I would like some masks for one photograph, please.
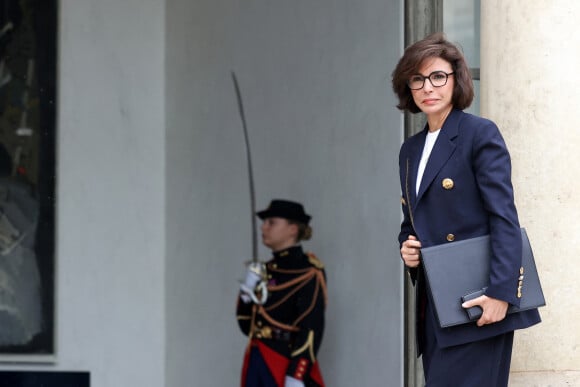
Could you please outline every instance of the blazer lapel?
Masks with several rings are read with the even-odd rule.
[[[456,146],[454,140],[458,133],[458,123],[462,112],[458,110],[453,110],[446,120],[435,143],[424,172],[420,185],[418,194],[415,203],[418,203],[427,189],[433,182],[434,178],[449,159],[455,150]]]
[[[427,131],[425,130],[416,138],[416,142],[412,146],[407,155],[406,162],[407,162],[406,181],[406,188],[407,192],[406,194],[409,207],[410,208],[414,209],[417,199],[417,193],[416,184],[418,168],[423,147],[424,147]]]

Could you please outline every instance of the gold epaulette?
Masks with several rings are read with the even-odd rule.
[[[310,252],[305,253],[307,254],[309,262],[315,267],[319,269],[323,269],[324,268],[324,264],[322,262],[315,254],[311,252]]]

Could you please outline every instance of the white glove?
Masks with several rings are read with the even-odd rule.
[[[253,262],[248,265],[246,272],[246,277],[244,283],[245,286],[250,289],[254,289],[258,283],[261,279],[261,274],[262,270],[261,268],[261,264],[257,262]]]
[[[254,292],[256,287],[262,278],[262,264],[257,262],[253,262],[248,265],[246,272],[246,276],[244,282],[240,284],[240,289],[242,293],[240,297],[245,304],[249,303],[255,296]]]
[[[294,378],[290,376],[286,375],[285,380],[284,387],[305,387],[304,382],[300,380]]]

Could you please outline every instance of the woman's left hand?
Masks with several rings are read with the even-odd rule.
[[[506,301],[504,301],[486,296],[487,295],[483,295],[479,297],[469,301],[463,303],[462,307],[467,309],[474,306],[478,306],[482,308],[483,312],[479,320],[477,320],[477,326],[481,326],[498,322],[503,320],[507,314],[508,304]]]

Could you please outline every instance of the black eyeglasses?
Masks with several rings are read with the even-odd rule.
[[[414,75],[406,82],[411,90],[419,90],[424,87],[425,79],[429,79],[429,80],[433,87],[441,87],[446,85],[449,76],[454,74],[454,72],[448,73],[443,72],[445,71],[435,71],[428,75],[429,76],[425,76],[418,74]]]

